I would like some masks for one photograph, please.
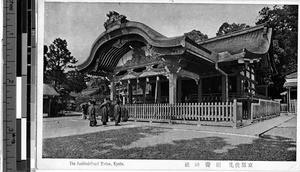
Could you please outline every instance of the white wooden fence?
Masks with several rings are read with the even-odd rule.
[[[282,103],[281,102],[280,107],[281,112],[288,112],[288,105],[285,103],[286,104]]]
[[[294,100],[290,100],[289,106],[289,108],[287,103],[283,104],[280,104],[280,106],[281,112],[288,113],[286,112],[291,113],[297,113],[297,99],[292,99]]]
[[[251,116],[252,120],[258,120],[268,118],[275,116],[280,115],[281,110],[280,107],[280,102],[269,100],[259,99],[259,102],[257,103],[252,103],[251,106]]]
[[[167,122],[192,123],[203,124],[206,122],[222,123],[223,125],[227,125],[236,127],[236,123],[237,103],[235,99],[233,102],[229,102],[223,103],[225,102],[211,103],[188,103],[166,104],[131,104],[123,105],[123,109],[124,108],[128,110],[129,118],[134,120],[145,121],[152,121]]]
[[[201,103],[188,103],[166,104],[129,104],[121,106],[126,109],[129,117],[129,119],[137,121],[147,121],[151,122],[155,121],[159,122],[180,123],[190,123],[204,125],[214,125],[231,126],[235,128],[239,126],[243,125],[242,112],[243,114],[242,104],[241,102],[237,102],[234,98],[233,102]],[[280,103],[275,101],[259,99],[259,103],[251,103],[251,117],[250,121],[259,120],[276,116],[280,115]]]
[[[295,99],[291,100],[290,101],[290,107],[289,112],[292,113],[297,113],[297,100]]]

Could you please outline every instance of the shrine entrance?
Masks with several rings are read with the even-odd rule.
[[[256,74],[264,71],[276,72],[273,60],[269,53],[272,30],[264,25],[260,25],[230,34],[201,41],[192,40],[187,34],[180,36],[168,38],[142,23],[127,20],[126,17],[115,12],[109,12],[107,20],[104,24],[105,30],[94,42],[87,60],[77,67],[79,71],[92,75],[105,77],[110,83],[110,100],[120,99],[135,119],[164,119],[211,121],[217,122],[222,121],[232,121],[236,124],[236,120],[247,120],[259,117],[261,110],[259,104],[253,104],[253,100],[259,101],[261,97],[257,92],[259,78]],[[269,114],[275,114],[269,106],[278,106],[273,102],[261,103]]]

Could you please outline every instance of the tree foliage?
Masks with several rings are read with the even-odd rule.
[[[94,88],[98,88],[99,90],[99,94],[108,95],[109,95],[109,82],[106,78],[102,77],[91,77],[89,83],[88,82],[88,87]]]
[[[66,73],[67,77],[66,84],[68,88],[67,92],[73,92],[78,93],[87,88],[86,81],[86,75],[82,73],[77,70],[71,70],[73,71],[69,71]]]
[[[230,24],[228,22],[224,22],[220,27],[217,33],[216,32],[216,36],[220,36],[223,35],[236,31],[241,30],[247,28],[251,27],[250,26],[244,23],[238,24],[234,23]]]
[[[268,7],[264,7],[259,13],[259,18],[256,24],[266,23],[267,21],[269,27],[273,28],[273,37],[272,35],[273,43],[273,55],[277,71],[278,71],[278,75],[273,76],[272,79],[274,85],[271,86],[271,91],[270,93],[273,98],[279,97],[279,93],[283,91],[282,87],[285,80],[285,76],[296,71],[297,71],[298,32],[298,5],[285,5],[281,7],[275,5],[272,9]]]
[[[191,31],[184,34],[184,35],[188,37],[194,41],[197,42],[202,41],[208,39],[208,36],[205,34],[201,33],[201,31],[197,30],[193,30]]]
[[[72,89],[72,84],[70,84],[70,83],[73,78],[68,79],[66,73],[67,70],[73,69],[75,68],[74,64],[78,62],[77,61],[71,54],[67,47],[67,41],[60,38],[56,38],[53,42],[48,48],[44,48],[45,53],[44,58],[44,82],[50,84],[52,84],[54,88],[58,93],[63,94],[69,93]]]

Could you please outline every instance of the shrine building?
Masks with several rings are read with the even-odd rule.
[[[82,64],[78,66],[79,70],[88,74],[107,77],[111,83],[111,98],[118,96],[125,98],[126,103],[178,103],[183,102],[230,101],[234,98],[262,97],[267,95],[267,91],[258,92],[257,89],[263,86],[258,84],[261,77],[262,71],[269,71],[270,75],[276,72],[270,50],[272,30],[264,25],[260,25],[239,31],[226,35],[212,38],[199,42],[195,42],[185,35],[181,36],[168,38],[157,32],[144,24],[138,22],[128,21],[126,17],[115,12],[111,12],[108,16],[109,18],[104,25],[106,30],[97,38],[92,47],[88,59]]]
[[[126,17],[115,12],[110,12],[108,15],[108,20],[104,23],[105,31],[96,39],[91,48],[90,53],[86,61],[77,67],[79,70],[90,75],[101,76],[105,77],[110,81],[111,99],[120,98],[124,104],[148,104],[167,103],[172,104],[176,103],[197,102],[231,102],[235,99],[243,103],[246,109],[250,109],[250,103],[262,98],[268,100],[268,95],[267,86],[263,85],[262,80],[269,75],[274,75],[276,71],[272,54],[272,29],[267,27],[266,24],[259,25],[239,31],[201,41],[194,41],[185,34],[181,36],[173,37],[167,37],[161,34],[142,23],[127,20]]]

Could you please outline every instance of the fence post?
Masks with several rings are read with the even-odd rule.
[[[253,123],[254,110],[254,106],[252,102],[251,104],[251,105],[250,109],[251,107],[250,114],[250,122]]]
[[[135,103],[134,108],[135,108],[134,113],[134,119],[135,117],[134,121],[137,122],[137,105]]]
[[[218,103],[214,103],[214,107],[213,105],[214,110],[215,122],[217,122],[217,115],[218,117],[217,109]]]
[[[202,102],[198,102],[197,106],[198,104],[198,121],[197,126],[201,126],[201,116],[203,115],[202,110],[203,112],[203,105],[202,107],[203,103]]]
[[[172,105],[174,104],[167,104],[167,108],[169,112],[169,116],[170,120],[169,118],[169,124],[172,124]]]
[[[237,100],[235,99],[234,98],[232,107],[233,109],[232,113],[233,117],[233,128],[237,128]]]

